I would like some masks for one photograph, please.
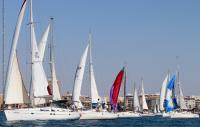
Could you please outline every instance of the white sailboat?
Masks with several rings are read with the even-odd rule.
[[[170,118],[199,118],[199,115],[197,114],[195,114],[191,112],[186,111],[189,109],[186,107],[186,103],[185,103],[183,94],[180,81],[179,72],[178,70],[177,74],[176,87],[178,89],[177,93],[178,92],[176,97],[177,99],[177,103],[179,107],[180,108],[176,111],[170,114]]]
[[[23,98],[25,97],[23,96],[26,90],[24,90],[21,77],[17,77],[16,68],[16,49],[19,36],[19,34],[24,13],[27,1],[25,0],[24,0],[22,5],[18,19],[17,25],[15,31],[11,49],[9,63],[7,76],[5,94],[5,100],[6,104],[17,103],[19,103],[19,99],[22,103],[24,103],[28,100]],[[5,109],[4,111],[7,121],[26,120],[50,120],[71,119],[78,119],[80,118],[80,114],[76,112],[71,112],[70,110],[61,108],[53,107],[45,107],[41,108],[33,107],[27,107],[29,108]],[[37,46],[36,38],[35,37],[33,21],[32,14],[32,0],[30,0],[30,5],[31,27],[31,36],[32,58],[32,83],[33,87],[32,106],[36,105],[35,104],[33,98],[37,98],[44,97],[48,96],[47,87],[47,82],[45,74],[43,68],[42,63]],[[18,81],[18,85],[14,84],[10,84],[14,82],[11,81]],[[17,95],[13,94],[21,87],[21,91],[17,91]],[[18,87],[17,89],[13,90],[14,87]],[[16,101],[17,99],[18,97],[18,101]]]
[[[113,113],[108,112],[107,110],[101,109],[101,100],[102,100],[98,93],[97,87],[94,74],[93,64],[92,59],[91,46],[92,38],[90,33],[89,38],[89,46],[88,44],[84,52],[82,57],[81,58],[81,62],[79,63],[84,63],[79,67],[83,67],[81,71],[80,69],[80,75],[77,75],[75,81],[78,79],[83,79],[83,74],[81,73],[84,73],[85,66],[87,57],[88,47],[89,49],[89,73],[91,89],[91,109],[89,110],[79,110],[79,111],[81,115],[80,119],[83,120],[93,120],[108,119],[112,119],[117,118],[117,115]],[[77,104],[81,104],[80,100],[77,99],[75,100],[73,100],[75,105]],[[73,93],[73,97],[74,95],[76,96],[81,94],[76,94],[77,91],[74,91]],[[80,86],[82,85],[82,81],[81,81],[79,85]],[[78,100],[79,103],[76,103],[76,100]],[[79,93],[81,92],[79,91],[78,91]],[[81,75],[82,77],[80,77]],[[77,105],[79,106],[81,105]],[[75,84],[76,86],[76,83]],[[75,86],[74,87],[75,89]]]
[[[145,96],[144,88],[144,84],[143,79],[142,77],[141,84],[141,103],[140,101],[141,108],[141,113],[142,111],[141,116],[154,116],[155,114],[149,112],[149,108],[148,108]]]

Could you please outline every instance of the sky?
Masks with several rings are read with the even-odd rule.
[[[177,64],[180,68],[180,79],[182,84],[182,88],[185,95],[200,95],[200,56],[199,58],[200,50],[200,0],[195,0],[191,1],[185,0],[168,0],[164,1],[158,0],[86,0],[33,0],[33,12],[36,30],[37,40],[39,41],[49,22],[49,17],[54,17],[54,40],[57,78],[62,82],[61,87],[62,95],[72,91],[76,67],[85,48],[88,42],[88,35],[91,30],[93,37],[92,50],[94,69],[98,91],[101,96],[108,96],[111,87],[117,74],[125,64],[127,68],[127,93],[133,93],[133,85],[135,81],[138,89],[141,84],[141,78],[144,78],[144,88],[146,93],[159,93],[161,85],[169,69],[171,74],[175,74],[177,69]],[[29,32],[30,30],[28,25],[29,21],[29,6],[27,6],[23,22],[18,45],[18,54],[23,77],[27,88],[29,88],[30,80],[30,39]],[[5,0],[5,37],[6,39],[5,50],[6,66],[8,59],[12,38],[22,0]],[[90,95],[90,90],[88,78],[89,71],[87,63],[81,91],[82,95]],[[48,60],[48,50],[44,62],[44,67],[47,74],[49,69]],[[0,78],[2,82],[2,65],[0,68]],[[2,51],[2,42],[1,40],[0,51]],[[2,63],[2,56],[0,56],[0,63]],[[2,34],[2,26],[0,26],[1,33]],[[2,8],[2,0],[0,5]],[[0,22],[2,25],[2,18]],[[2,89],[2,84],[0,88]],[[2,36],[0,38],[2,40]]]

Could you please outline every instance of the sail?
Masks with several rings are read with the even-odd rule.
[[[179,89],[178,103],[179,101],[178,105],[180,106],[180,109],[185,110],[187,110],[188,109],[185,102],[184,98],[183,93],[180,82],[179,83],[178,87]]]
[[[143,83],[143,79],[142,82],[142,86],[141,90],[142,98],[142,110],[148,110],[148,108],[145,96],[144,88]]]
[[[91,44],[92,43],[91,40],[92,42],[91,35],[90,33],[89,38],[89,45],[90,43],[89,50],[89,73],[91,88],[91,93],[92,105],[96,105],[98,101],[99,103],[100,99],[98,92],[96,83],[94,73],[93,64],[92,59]]]
[[[60,90],[59,87],[58,82],[56,77],[55,64],[53,59],[52,64],[52,81],[53,95],[53,100],[56,101],[61,100]]]
[[[160,111],[164,111],[164,100],[165,98],[167,85],[169,76],[167,75],[169,74],[167,74],[162,84],[161,90],[160,93]]]
[[[177,102],[175,96],[174,89],[176,77],[176,76],[175,74],[169,82],[167,86],[166,97],[166,98],[164,103],[165,111],[168,112],[174,111],[177,107]]]
[[[141,111],[140,104],[139,105],[139,100],[137,90],[138,89],[134,88],[134,93],[133,102],[134,112],[137,112]]]
[[[110,102],[113,110],[116,111],[117,109],[117,105],[118,97],[119,93],[123,78],[124,74],[124,67],[118,74],[113,85],[112,86],[110,92]]]
[[[52,90],[53,100],[56,101],[61,100],[60,88],[59,87],[58,81],[56,75],[55,62],[54,55],[53,40],[53,27],[51,27],[51,32],[52,38],[51,36],[50,51],[50,63],[51,67],[50,65],[51,71],[51,76],[52,80],[51,78]],[[53,26],[53,18],[51,18],[51,26]]]
[[[33,95],[35,98],[39,98],[44,97],[49,95],[47,89],[48,84],[47,80],[43,67],[42,62],[39,51],[37,45],[35,33],[34,28],[32,13],[32,0],[29,2],[31,2],[30,9],[31,7],[30,12],[30,14],[31,18],[30,16],[31,25],[30,23],[31,29],[31,40],[32,56],[32,79]]]
[[[41,61],[43,61],[45,50],[47,42],[49,32],[50,28],[50,25],[48,25],[48,26],[42,37],[42,39],[41,39],[38,47],[40,55]]]
[[[72,100],[74,104],[77,108],[81,108],[83,107],[81,102],[79,98],[81,94],[80,91],[81,93],[81,89],[83,77],[84,73],[85,67],[87,56],[89,45],[87,45],[86,49],[84,51],[83,55],[81,57],[80,62],[76,70],[74,84],[72,96]]]
[[[13,104],[26,103],[26,104],[30,103],[29,99],[28,94],[24,85],[24,83],[22,79],[22,75],[21,75],[18,61],[17,57],[16,52],[15,52],[12,68],[12,70],[10,76],[12,77],[9,82],[11,82],[9,83],[13,85],[9,85],[7,93],[8,93],[5,100],[5,104]]]
[[[11,50],[10,51],[9,62],[8,67],[6,80],[5,93],[5,99],[4,97],[5,104],[22,103],[29,103],[29,102],[26,90],[23,83],[21,74],[19,69],[19,65],[16,53],[16,50],[18,41],[21,28],[21,26],[23,19],[26,6],[26,0],[24,0],[19,13],[17,22],[13,37]]]

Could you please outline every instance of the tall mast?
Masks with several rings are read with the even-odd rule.
[[[53,85],[55,85],[54,82],[53,77],[54,79],[53,74],[53,65],[54,67],[53,63],[54,65],[53,51],[53,22],[54,18],[52,17],[51,16],[50,21],[51,29],[50,27],[51,32],[50,41],[49,47],[50,53],[50,67],[51,77],[50,75],[51,79],[51,84],[52,98],[54,96],[53,93]]]
[[[89,37],[89,78],[91,90],[91,96],[92,94],[92,88],[91,85],[92,87],[91,74],[92,69],[91,71],[92,61],[92,55],[91,50],[92,36],[92,35],[90,30]],[[92,95],[91,97],[91,110],[92,108]]]
[[[29,26],[30,24],[30,37],[31,47],[33,44],[32,45],[33,41],[33,33],[34,35],[33,31],[34,33],[33,28],[33,23],[34,25],[33,21],[32,6],[32,0],[30,0],[30,21]],[[33,79],[31,75],[30,87],[31,88],[29,92],[30,96],[29,94],[30,98],[30,100],[32,100],[31,104],[34,108],[35,107],[34,92],[34,88],[35,90],[33,83]],[[34,65],[33,61],[34,63],[33,58],[33,53],[31,50],[31,74],[32,76],[33,74],[33,63]]]
[[[134,81],[133,94],[133,98],[132,102],[133,100],[132,107],[133,113],[135,110],[134,106],[135,107],[134,101],[136,89],[136,82]]]
[[[4,72],[5,74],[4,70],[5,66],[4,68],[5,64],[5,60],[4,62],[5,58],[4,59],[5,55],[4,53],[6,52],[4,51],[5,45],[5,21],[4,23],[5,17],[5,13],[4,0],[2,0],[2,81],[3,95],[3,106],[4,108],[4,104],[5,100],[4,102],[5,87],[5,79],[4,74],[5,76]]]
[[[124,67],[124,109],[122,110],[126,111],[126,74],[127,76],[126,71],[126,67]]]

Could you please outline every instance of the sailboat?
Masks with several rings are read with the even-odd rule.
[[[47,90],[47,85],[48,85],[45,74],[43,68],[42,63],[37,45],[34,29],[32,14],[32,0],[30,0],[30,8],[31,24],[30,22],[31,30],[31,36],[32,58],[32,88],[33,92],[31,93],[34,95],[29,95],[33,101],[30,102],[26,95],[27,95],[25,88],[23,84],[22,77],[21,77],[16,55],[16,49],[18,41],[20,31],[23,18],[27,2],[27,0],[24,0],[21,7],[13,39],[12,43],[12,47],[10,52],[9,63],[7,73],[6,85],[5,94],[5,105],[9,105],[15,103],[21,103],[25,104],[27,103],[31,103],[31,106],[30,106],[26,108],[19,107],[17,108],[13,107],[5,109],[4,108],[4,113],[7,121],[29,120],[49,120],[74,119],[78,119],[80,118],[80,114],[76,112],[73,112],[68,109],[59,108],[51,106],[52,107],[35,107],[34,98],[47,97],[49,96]]]
[[[164,106],[165,112],[163,112],[162,116],[165,117],[170,117],[171,114],[178,108],[177,101],[175,95],[175,88],[174,90],[175,86],[176,76],[175,74],[170,80],[167,85],[166,92],[166,94],[164,102]]]
[[[193,112],[189,112],[186,110],[188,110],[185,103],[183,94],[180,81],[179,71],[177,71],[177,79],[175,83],[176,83],[176,88],[178,89],[176,97],[177,99],[177,106],[178,106],[177,110],[170,114],[170,118],[199,118],[199,115],[197,114],[191,113]]]
[[[131,111],[127,111],[126,108],[126,78],[127,76],[126,69],[124,66],[124,74],[123,78],[124,84],[124,104],[123,111],[121,112],[117,112],[118,116],[118,118],[127,118],[140,117],[140,114],[136,112]]]
[[[75,84],[74,89],[78,87],[78,89],[79,90],[81,90],[80,86],[81,88],[82,83],[83,82],[79,80],[81,79],[82,81],[86,62],[88,49],[89,47],[89,72],[91,91],[91,109],[89,110],[77,110],[79,111],[81,115],[80,119],[83,120],[92,120],[109,119],[114,119],[118,117],[113,113],[108,112],[106,109],[102,109],[101,105],[101,98],[98,93],[97,87],[94,74],[93,64],[92,59],[91,47],[92,37],[90,33],[89,35],[89,43],[86,48],[81,58],[80,64],[79,64],[78,68],[80,68],[80,69],[76,71],[76,73]],[[74,104],[78,109],[80,108],[84,108],[82,105],[80,99],[79,101],[80,93],[80,91],[73,90],[74,91],[73,94]],[[77,91],[79,93],[77,94],[76,93]],[[80,84],[77,84],[78,83]]]
[[[134,91],[133,104],[133,111],[137,113],[139,113],[141,111],[141,107],[140,107],[138,95],[136,87],[136,85],[134,85]]]
[[[144,87],[143,77],[141,80],[141,99],[140,103],[141,107],[141,116],[154,116],[154,114],[149,112],[149,108],[148,108],[145,96]]]

